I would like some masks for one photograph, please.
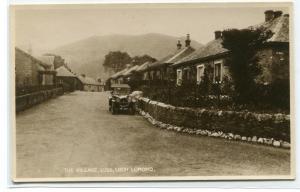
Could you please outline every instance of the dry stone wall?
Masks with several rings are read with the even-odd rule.
[[[281,146],[282,147],[289,148],[290,144],[290,115],[284,114],[262,114],[244,111],[225,111],[217,110],[197,109],[177,107],[154,101],[141,97],[139,101],[138,107],[141,114],[147,118],[151,123],[163,128],[183,132],[192,133],[217,137],[222,137],[228,139],[233,139],[271,145],[277,147]]]

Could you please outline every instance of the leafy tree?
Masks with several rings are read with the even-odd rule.
[[[222,35],[223,41],[222,45],[231,52],[231,57],[229,63],[229,68],[234,86],[235,92],[235,98],[238,103],[248,103],[255,100],[256,96],[256,87],[255,78],[262,72],[258,63],[259,59],[256,53],[261,46],[265,43],[267,39],[271,37],[272,33],[267,31],[267,32],[260,29],[244,29],[240,30],[236,29],[231,29],[223,31]]]
[[[128,53],[119,51],[110,51],[105,57],[105,61],[104,59],[103,66],[106,68],[110,68],[114,70],[115,71],[119,71],[124,68],[125,68],[126,64],[131,63],[132,60]]]
[[[134,56],[132,59],[133,64],[136,65],[140,65],[148,61],[153,62],[157,61],[156,59],[146,54],[142,56]]]

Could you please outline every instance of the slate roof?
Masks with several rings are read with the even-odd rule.
[[[173,66],[175,66],[192,61],[197,59],[204,58],[205,58],[216,55],[223,54],[227,53],[228,51],[227,49],[223,48],[222,43],[222,38],[217,38],[219,39],[215,39],[209,42],[203,47],[198,49],[189,55],[186,55],[188,56],[182,58],[173,64]]]
[[[249,28],[251,29],[251,28],[255,29],[256,28],[260,28],[266,31],[269,30],[273,32],[273,36],[269,39],[266,41],[271,42],[289,42],[289,16],[287,15],[282,15],[270,21],[261,23],[257,25],[250,26]]]
[[[124,76],[128,76],[140,66],[138,65],[136,65],[132,67],[127,70],[122,74],[120,75]]]
[[[126,68],[114,74],[109,78],[114,79],[115,79],[121,76],[124,72],[128,70],[128,68]]]
[[[289,16],[285,15],[282,15],[272,20],[248,27],[248,29],[251,29],[260,28],[266,31],[269,30],[273,32],[273,36],[269,39],[266,41],[271,42],[289,42]],[[221,38],[210,41],[203,47],[198,49],[191,54],[179,60],[172,65],[173,66],[177,66],[182,64],[186,64],[195,60],[209,58],[207,57],[215,56],[228,53],[227,49],[223,48],[222,43],[222,38]]]
[[[162,59],[149,65],[149,68],[154,68],[159,67],[165,65],[172,64],[178,61],[194,52],[196,50],[193,47],[189,46],[182,49],[178,50],[174,53],[170,55],[169,55]]]
[[[152,62],[148,61],[144,63],[138,67],[135,71],[137,72],[141,72],[147,69]]]
[[[60,67],[56,69],[57,74],[56,75],[56,76],[65,77],[76,77],[73,73],[68,70],[65,66],[60,66]]]
[[[47,67],[54,66],[54,62],[55,56],[43,55],[44,56],[39,56],[38,58],[41,62],[42,60],[42,63],[46,64]]]
[[[33,56],[21,49],[17,47],[15,47],[15,51],[18,52],[22,52],[20,53],[27,55],[25,56],[29,57],[36,62],[37,62],[38,66],[38,70],[40,71],[44,71],[48,68],[50,67],[45,63],[44,63],[39,59],[38,58]]]

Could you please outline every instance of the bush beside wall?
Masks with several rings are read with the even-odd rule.
[[[282,114],[260,114],[252,112],[243,111],[243,112],[200,109],[195,109],[183,107],[176,107],[144,98],[140,98],[139,103],[139,108],[148,113],[156,120],[164,123],[195,129],[204,129],[212,131],[221,131],[225,133],[230,133],[237,134],[249,137],[255,136],[260,137],[273,138],[277,140],[281,140],[290,142],[290,115]]]

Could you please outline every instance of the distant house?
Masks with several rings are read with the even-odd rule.
[[[101,83],[96,81],[96,80],[90,77],[88,77],[85,75],[79,75],[81,76],[77,76],[80,82],[81,82],[82,88],[81,86],[80,90],[94,92],[100,92],[104,91],[104,84]]]
[[[57,75],[57,83],[63,86],[64,90],[68,92],[76,90],[81,90],[83,86],[81,82],[75,74],[74,74],[70,71],[64,66],[61,66],[56,69]]]
[[[26,87],[41,86],[54,85],[55,83],[55,79],[56,73],[51,66],[44,62],[34,57],[22,50],[18,48],[15,48],[15,79],[16,87]]]
[[[257,81],[261,83],[267,84],[277,79],[289,79],[289,17],[287,14],[283,15],[281,11],[275,11],[269,10],[265,12],[265,21],[258,25],[248,27],[251,28],[260,28],[267,31],[271,31],[273,35],[261,49],[256,51],[259,58],[259,63],[262,68],[262,74],[258,77]],[[212,82],[222,82],[226,77],[230,78],[228,67],[228,58],[230,58],[230,52],[222,46],[222,31],[215,31],[215,39],[206,44],[205,46],[197,50],[190,55],[175,62],[172,66],[177,72],[176,77],[178,86],[182,81],[186,81],[194,83],[200,83],[205,72],[205,70]],[[186,70],[191,69],[192,73],[189,75],[184,75]]]

